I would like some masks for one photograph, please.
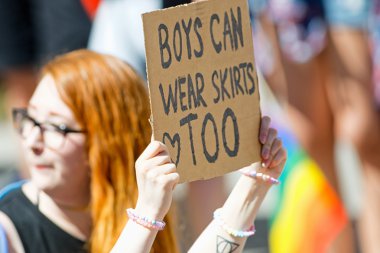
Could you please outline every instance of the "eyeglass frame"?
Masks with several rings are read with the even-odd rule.
[[[26,108],[13,108],[12,111],[12,118],[14,126],[18,133],[21,135],[19,127],[16,127],[16,120],[17,114],[21,113],[23,117],[25,117],[33,123],[33,128],[37,126],[40,130],[42,137],[45,130],[46,132],[46,128],[42,125],[46,124],[51,125],[55,130],[63,135],[64,139],[65,139],[67,134],[72,133],[86,133],[86,131],[84,130],[76,130],[66,126],[65,124],[59,124],[59,125],[48,123],[39,122],[28,114],[28,112]],[[29,137],[26,137],[22,136],[25,139]]]

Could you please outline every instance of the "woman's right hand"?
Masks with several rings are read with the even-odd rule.
[[[157,220],[162,220],[167,213],[171,205],[173,193],[175,187],[179,180],[179,175],[176,171],[176,166],[171,160],[167,147],[162,143],[158,141],[152,141],[136,161],[135,165],[138,189],[139,194],[135,210],[139,214]]]

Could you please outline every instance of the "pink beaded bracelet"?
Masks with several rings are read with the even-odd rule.
[[[221,216],[221,208],[214,210],[214,216],[213,214],[214,219],[221,228],[230,235],[236,237],[248,237],[254,235],[256,231],[255,228],[255,226],[253,225],[247,230],[237,230],[230,227],[225,223]]]
[[[166,224],[164,221],[158,221],[144,216],[140,216],[136,213],[134,209],[130,208],[128,208],[127,211],[128,217],[134,222],[146,228],[151,229],[159,230],[163,230]]]
[[[249,171],[243,169],[239,171],[244,175],[255,179],[259,179],[265,182],[276,185],[280,184],[280,181],[277,179],[266,174],[259,172],[253,170]]]

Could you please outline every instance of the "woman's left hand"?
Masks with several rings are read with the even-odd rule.
[[[281,175],[283,169],[287,158],[287,153],[283,145],[281,140],[278,136],[278,132],[275,128],[271,128],[270,125],[271,119],[267,116],[263,116],[261,122],[260,130],[259,135],[259,141],[263,144],[261,152],[262,162],[262,167],[265,167],[261,171],[266,173],[271,176],[277,178]]]

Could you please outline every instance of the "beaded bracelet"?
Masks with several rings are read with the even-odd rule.
[[[259,179],[265,182],[267,182],[273,185],[273,184],[276,185],[280,184],[280,181],[277,179],[266,174],[252,170],[251,171],[241,170],[239,171],[244,175],[255,179]]]
[[[256,231],[255,228],[255,226],[253,225],[247,230],[237,230],[230,227],[225,223],[221,216],[221,208],[214,210],[214,214],[213,217],[214,219],[221,228],[230,235],[236,237],[248,237],[254,235]]]
[[[128,208],[127,211],[128,217],[134,222],[146,228],[151,229],[159,230],[163,230],[166,224],[164,221],[158,221],[144,216],[140,216],[136,213],[134,209],[130,208]]]

